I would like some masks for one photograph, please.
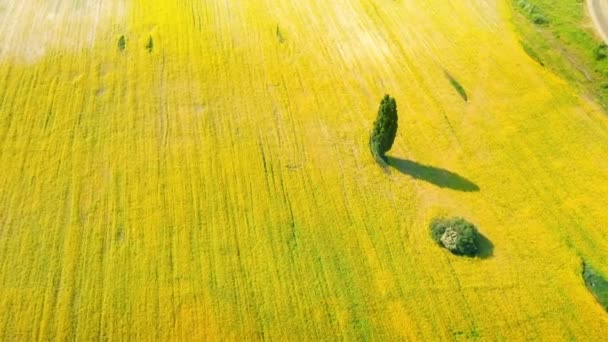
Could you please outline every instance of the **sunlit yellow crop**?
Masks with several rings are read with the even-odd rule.
[[[448,0],[313,0],[155,1],[133,0],[0,0],[0,340],[311,340],[571,340],[592,341],[607,335],[608,315],[587,291],[580,275],[582,257],[607,276],[608,229],[608,120],[593,101],[524,54],[512,27],[508,1]],[[459,258],[438,247],[429,236],[428,222],[438,215],[461,216],[474,223],[494,246],[484,258]],[[387,175],[373,160],[367,143],[379,102],[386,92],[396,98],[400,116],[398,136],[389,154],[396,166]],[[465,87],[469,101],[464,102],[445,76],[449,73]],[[125,36],[125,50],[118,49],[119,37]]]

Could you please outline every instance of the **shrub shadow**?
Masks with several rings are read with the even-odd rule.
[[[480,233],[478,233],[476,241],[478,249],[476,256],[482,259],[488,259],[492,257],[493,257],[494,245],[487,237]]]
[[[457,174],[447,170],[431,166],[421,164],[413,161],[387,156],[387,160],[388,164],[401,172],[414,178],[428,182],[442,188],[449,188],[455,190],[467,192],[477,192],[481,189],[475,183]]]

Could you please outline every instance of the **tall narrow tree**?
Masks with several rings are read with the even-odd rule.
[[[370,146],[372,153],[377,160],[386,162],[385,154],[392,147],[396,134],[398,126],[398,120],[397,107],[395,99],[388,95],[385,95],[381,102],[378,112],[378,115],[373,128],[370,139]]]

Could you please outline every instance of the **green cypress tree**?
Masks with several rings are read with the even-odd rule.
[[[396,134],[398,126],[398,118],[396,100],[388,95],[385,95],[381,102],[378,113],[370,139],[370,146],[373,154],[376,159],[380,159],[386,162],[385,154],[392,147]]]

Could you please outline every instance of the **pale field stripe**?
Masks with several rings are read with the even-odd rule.
[[[105,33],[112,23],[119,22],[127,17],[127,0],[85,0],[81,1],[49,0],[32,0],[22,1],[0,0],[0,40],[2,44],[0,48],[0,60],[9,60],[15,63],[33,63],[41,59],[51,50],[57,50],[77,52],[85,48],[91,48],[95,43],[99,35]]]

